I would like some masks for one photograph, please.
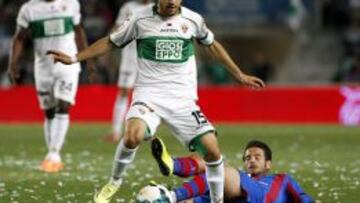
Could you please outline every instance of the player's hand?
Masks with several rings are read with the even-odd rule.
[[[68,65],[73,64],[74,62],[70,56],[60,51],[52,50],[49,51],[48,50],[46,54],[49,55],[53,58],[55,63],[58,62]]]
[[[20,75],[18,72],[16,65],[10,65],[8,69],[8,73],[12,84],[17,84],[17,80],[19,79]]]
[[[265,87],[265,83],[260,79],[256,77],[244,74],[242,74],[239,79],[241,83],[247,86],[252,87],[258,89],[264,88]]]

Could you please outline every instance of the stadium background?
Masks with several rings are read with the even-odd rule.
[[[241,64],[246,72],[254,74],[266,80],[268,86],[265,90],[255,91],[236,85],[220,64],[213,61],[200,49],[197,53],[199,67],[200,103],[205,113],[219,128],[221,145],[230,163],[241,166],[241,146],[251,138],[264,139],[274,148],[276,159],[275,171],[288,171],[300,181],[306,190],[321,202],[360,202],[357,194],[360,190],[360,161],[359,156],[360,130],[358,126],[360,122],[360,2],[356,0],[216,0],[183,0],[185,5],[204,15],[210,28],[215,32],[217,38],[228,49],[235,61]],[[27,42],[26,51],[19,66],[21,74],[20,86],[12,87],[6,73],[8,52],[12,35],[14,31],[17,12],[24,0],[0,0],[0,155],[0,202],[89,202],[93,189],[98,189],[107,178],[115,146],[102,143],[101,136],[109,131],[113,104],[116,94],[117,66],[120,54],[117,50],[96,60],[99,79],[96,84],[89,84],[86,69],[82,70],[77,103],[71,113],[71,119],[80,123],[72,125],[64,151],[66,155],[65,162],[68,166],[65,172],[55,176],[44,175],[36,171],[36,165],[44,151],[41,127],[42,114],[37,106],[36,95],[33,87],[32,48],[31,41]],[[125,1],[81,0],[84,24],[90,43],[109,32],[120,7]],[[117,200],[128,202],[134,192],[149,179],[154,178],[164,181],[156,172],[156,167],[150,164],[149,171],[139,169],[129,172],[128,190],[120,194]],[[175,153],[184,154],[185,150],[177,145],[166,130],[161,129],[159,135],[163,137]],[[148,164],[148,148],[145,144],[133,168],[140,168]],[[134,178],[140,173],[147,174],[141,180]]]
[[[197,1],[185,0],[184,5],[196,10],[205,16],[211,29],[216,33],[217,39],[223,43],[235,60],[242,65],[246,72],[259,76],[274,88],[255,94],[268,100],[266,107],[250,101],[242,108],[259,110],[248,117],[245,112],[239,110],[233,115],[216,117],[211,111],[209,117],[216,121],[241,121],[298,122],[345,123],[355,125],[360,123],[358,107],[359,98],[355,98],[359,91],[353,84],[360,81],[359,55],[359,16],[358,12],[359,3],[354,0],[344,2],[334,1],[321,1],[277,0],[269,1],[259,0],[255,1],[235,0],[220,1],[220,0]],[[0,56],[0,73],[1,95],[10,100],[2,100],[2,109],[0,116],[0,121],[38,121],[41,117],[41,113],[34,108],[36,101],[30,89],[20,94],[32,101],[32,105],[19,105],[12,101],[19,101],[12,97],[18,88],[11,88],[6,72],[8,53],[12,33],[14,32],[16,15],[20,5],[25,1],[10,1],[2,0],[1,4],[0,29],[0,43],[1,47]],[[125,1],[102,1],[88,0],[82,2],[83,19],[90,43],[107,34],[113,24],[119,8]],[[73,111],[73,118],[80,121],[84,120],[105,121],[111,118],[111,102],[115,93],[110,87],[103,91],[83,86],[79,89],[78,104]],[[233,80],[217,62],[207,59],[207,54],[198,48],[199,80],[200,86],[225,86],[234,85]],[[109,87],[116,83],[119,58],[119,49],[97,60],[98,76],[98,83]],[[32,49],[30,40],[27,44],[26,53],[19,66],[21,76],[19,83],[25,85],[33,84]],[[17,116],[10,111],[16,106],[21,106],[23,112],[31,112],[27,117]],[[352,86],[352,92],[345,95],[339,86],[348,84]],[[94,105],[101,114],[93,113],[87,113],[86,105]],[[81,74],[80,83],[89,85],[85,68]],[[92,104],[83,104],[89,94],[89,88],[92,93],[98,93],[92,97]],[[301,86],[297,90],[298,94],[291,95],[282,92],[290,85],[288,92],[293,92],[295,86]],[[222,112],[231,112],[234,105],[240,105],[241,99],[237,102],[222,107],[230,107]],[[202,96],[200,102],[214,99],[215,94],[203,93],[211,97]],[[245,98],[251,97],[251,91],[237,90]],[[283,109],[287,109],[283,114],[290,114],[284,117],[275,115]],[[104,99],[98,101],[94,98],[109,98],[108,104],[104,105]],[[330,87],[323,87],[332,85],[334,94],[326,94]],[[224,91],[217,92],[225,97],[232,91]],[[341,114],[341,107],[344,107],[349,114]],[[211,88],[205,88],[201,92],[212,92]],[[329,101],[335,101],[329,104],[318,100]],[[306,94],[318,96],[306,98]],[[261,98],[257,97],[249,100],[256,101]],[[273,93],[279,96],[268,97]],[[296,104],[288,101],[296,100]],[[306,116],[302,116],[304,112],[308,112]]]

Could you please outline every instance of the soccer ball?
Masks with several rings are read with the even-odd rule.
[[[136,196],[136,203],[171,203],[171,195],[168,189],[163,186],[159,185],[148,185],[144,187],[143,187]]]

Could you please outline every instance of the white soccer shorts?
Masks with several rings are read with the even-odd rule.
[[[175,98],[169,99],[164,99],[164,97],[154,97],[154,95],[140,94],[135,94],[129,110],[126,116],[126,120],[133,118],[141,118],[146,124],[150,131],[150,135],[154,136],[159,125],[163,122],[171,131],[178,140],[183,144],[188,147],[190,142],[195,138],[208,132],[215,132],[214,128],[201,111],[199,107],[194,100],[186,99],[179,99]]]
[[[71,103],[73,106],[75,103],[75,98],[78,87],[79,74],[80,70],[80,64],[65,65],[58,63],[54,64],[51,60],[44,60],[41,64],[37,63],[35,66],[35,84],[38,96],[40,108],[44,110],[55,107],[57,100],[62,100]]]

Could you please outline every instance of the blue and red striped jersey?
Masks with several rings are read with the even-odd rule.
[[[289,175],[285,174],[274,174],[263,176],[256,178],[249,176],[247,173],[240,171],[240,183],[244,196],[237,203],[313,203],[314,201],[309,195],[305,193],[298,183]]]

